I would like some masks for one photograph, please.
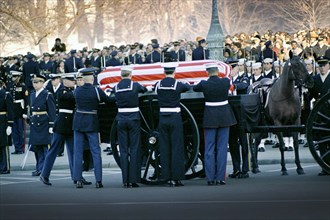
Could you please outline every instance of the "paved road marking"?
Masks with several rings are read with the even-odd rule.
[[[304,168],[316,167],[320,166],[316,164],[314,165],[308,165],[302,167]],[[272,170],[268,170],[264,172],[278,172],[282,170],[280,169],[274,169]],[[295,166],[294,167],[290,167],[288,168],[287,166],[287,170],[294,170],[298,167]]]

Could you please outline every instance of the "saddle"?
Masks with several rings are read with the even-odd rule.
[[[278,79],[278,78],[273,79],[267,78],[263,78],[262,80],[255,82],[248,87],[248,94],[254,93],[258,93],[260,96],[261,104],[266,108],[268,101],[268,95],[273,85]]]

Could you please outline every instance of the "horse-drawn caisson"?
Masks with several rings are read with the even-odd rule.
[[[270,94],[265,104],[261,98],[259,92],[245,95],[229,96],[229,102],[236,111],[240,127],[248,134],[264,131],[276,132],[279,136],[281,155],[282,174],[286,174],[283,148],[284,144],[281,135],[281,131],[289,131],[293,132],[296,161],[298,174],[303,174],[304,172],[300,164],[298,150],[298,132],[305,131],[305,126],[300,125],[300,100],[294,88],[296,82],[311,84],[306,69],[298,58],[292,57],[286,64],[281,78],[274,83],[273,90]],[[181,110],[184,129],[184,136],[186,177],[191,178],[203,174],[203,169],[196,170],[195,167],[202,167],[204,144],[202,123],[204,103],[203,94],[191,91],[182,94]],[[141,134],[141,142],[143,167],[141,175],[142,183],[153,184],[158,184],[161,171],[158,143],[158,116],[159,110],[156,93],[150,92],[140,96]],[[307,140],[312,154],[321,167],[330,173],[330,151],[319,153],[319,143],[330,144],[330,93],[319,101],[310,114],[306,127]],[[187,81],[191,84],[195,84],[201,80],[207,79],[207,73],[203,64],[217,62],[219,69],[219,77],[229,77],[231,67],[221,61],[207,60],[189,61],[178,62],[175,79]],[[105,106],[101,112],[101,136],[106,136],[105,140],[110,142],[114,157],[120,167],[120,157],[117,139],[117,124],[114,118],[117,112],[115,104],[109,106]],[[153,85],[164,77],[161,63],[151,64],[133,65],[132,80],[147,86]],[[98,75],[98,81],[102,89],[111,88],[120,81],[120,67],[108,67]],[[264,111],[268,113],[275,126],[259,126]],[[258,169],[255,145],[251,145],[252,172]],[[284,83],[290,86],[284,90]],[[280,90],[285,92],[280,95]],[[265,105],[267,110],[262,109]]]

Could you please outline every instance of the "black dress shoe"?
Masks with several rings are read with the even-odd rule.
[[[168,186],[173,187],[175,186],[175,182],[173,180],[169,180],[167,183]]]
[[[131,187],[134,188],[136,188],[140,186],[136,183],[131,183]]]
[[[32,176],[40,176],[41,172],[42,171],[33,171],[32,174]]]
[[[179,180],[175,180],[177,181],[174,181],[176,187],[184,186],[184,184]]]
[[[224,181],[216,181],[216,185],[225,185],[227,183]]]
[[[239,171],[237,171],[233,173],[228,175],[229,178],[238,178],[238,176],[242,173]]]
[[[208,186],[210,186],[215,185],[215,181],[209,181],[207,182]]]
[[[83,185],[90,185],[93,183],[88,181],[84,178],[83,177],[81,181]]]
[[[103,185],[101,181],[97,181],[96,184],[96,188],[103,188]]]
[[[4,170],[6,171],[1,171],[1,174],[10,174],[10,170]]]
[[[106,147],[103,151],[104,152],[108,152],[112,149],[110,147]]]
[[[77,181],[76,184],[76,188],[83,188],[83,184],[82,181]]]
[[[147,178],[151,180],[156,180],[157,178],[157,177],[156,173],[154,173],[149,177]]]
[[[328,173],[324,170],[322,170],[319,174],[318,172],[318,176],[325,176],[330,175],[329,173]]]
[[[64,153],[61,153],[56,156],[58,157],[60,157],[64,156]]]
[[[249,178],[249,174],[246,172],[241,173],[238,177],[239,178],[242,178],[240,179],[245,178]]]
[[[124,183],[123,186],[125,188],[130,188],[131,187],[130,183]]]
[[[50,185],[52,185],[49,180],[50,179],[46,177],[40,176],[40,180],[46,185],[52,186]]]

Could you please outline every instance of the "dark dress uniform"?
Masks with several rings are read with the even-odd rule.
[[[26,56],[28,60],[27,62],[23,64],[23,71],[22,69],[23,75],[22,74],[23,80],[29,92],[34,89],[32,85],[32,80],[31,82],[32,76],[32,74],[40,74],[39,67],[38,63],[32,60],[33,56],[33,55],[30,54]]]
[[[146,59],[145,63],[155,63],[163,61],[162,60],[161,55],[158,51],[154,51],[146,57]]]
[[[114,57],[110,58],[110,59],[106,61],[106,65],[107,67],[110,66],[121,66],[122,65],[120,61],[118,60],[120,59],[112,58]]]
[[[73,143],[73,132],[72,128],[73,120],[73,115],[75,107],[75,99],[73,93],[73,88],[63,87],[58,91],[58,115],[55,121],[53,130],[54,132],[52,140],[51,145],[47,153],[43,169],[42,170],[41,176],[47,180],[48,180],[49,176],[54,164],[56,157],[61,150],[61,147],[66,144],[71,177],[73,180]]]
[[[136,53],[133,55],[130,54],[128,57],[125,57],[124,61],[126,65],[137,64],[142,64],[142,59],[140,55]]]
[[[273,71],[274,70],[271,70],[267,72],[265,70],[264,74],[264,78],[274,79],[272,78],[275,77],[275,75]],[[260,78],[259,81],[261,80]]]
[[[247,138],[245,132],[241,130],[238,124],[237,124],[230,127],[229,135],[229,147],[232,160],[233,168],[233,174],[230,174],[229,177],[248,177],[249,166],[248,155],[249,151],[248,150],[248,145]],[[237,78],[232,82],[236,90],[238,95],[247,93],[247,89],[249,85],[249,78],[242,76]],[[238,119],[240,113],[234,110],[235,115]]]
[[[46,63],[45,61],[41,61],[39,64],[39,68],[41,73],[45,75],[48,79],[48,75],[52,73],[55,73],[56,69],[56,66],[54,62],[53,61],[49,61]]]
[[[99,133],[99,121],[97,111],[99,107],[99,103],[106,102],[111,102],[111,100],[101,89],[96,87],[89,83],[85,83],[83,86],[76,88],[74,93],[76,104],[76,111],[74,115],[73,123],[74,139],[74,168],[73,175],[74,181],[77,181],[77,188],[81,188],[82,184],[83,156],[85,138],[87,139],[92,154],[94,167],[94,171],[96,182],[97,180],[96,187],[98,188],[103,187],[102,182],[102,162],[98,131]],[[89,68],[82,71],[84,75],[89,75],[93,74],[93,68]]]
[[[76,72],[80,69],[85,67],[84,66],[81,59],[74,56],[69,57],[71,58],[66,59],[65,64],[65,73],[69,73]]]
[[[259,78],[256,78],[253,73],[252,79],[252,83],[259,81],[260,81],[265,77],[261,75],[260,74]]]
[[[12,128],[13,122],[13,106],[12,97],[10,93],[5,91],[4,89],[0,88],[0,173],[2,174],[6,174],[10,173],[10,159],[8,143],[8,138],[6,130],[7,130],[8,126]],[[0,78],[0,83],[2,83],[1,80]]]
[[[160,110],[159,115],[159,128],[160,135],[159,140],[160,152],[161,174],[162,179],[166,180],[170,180],[179,181],[185,179],[185,165],[183,128],[181,114],[180,103],[181,93],[188,91],[191,87],[187,84],[182,83],[171,77],[166,77],[155,85],[155,92],[157,93]]]
[[[209,59],[209,51],[208,49],[204,49],[204,47],[200,46],[198,47],[197,48],[193,50],[192,55],[192,60],[202,60]]]
[[[317,101],[330,91],[330,70],[328,70],[327,77],[326,77],[323,82],[320,74],[319,74],[313,77],[314,79],[314,85],[310,90],[309,88],[310,96],[310,100],[314,98]],[[330,146],[325,142],[326,143],[321,143],[319,144],[319,148],[321,156],[325,155],[329,150]],[[330,65],[329,62],[328,58],[324,57],[320,57],[316,59],[319,65]],[[317,134],[317,138],[320,138],[325,135],[326,136],[327,134],[323,133],[326,131],[321,131]],[[325,115],[327,115],[326,112],[330,113],[330,110],[325,107],[322,110]],[[318,174],[321,175],[329,175],[330,173],[328,173],[324,170]],[[316,123],[323,123],[318,121],[317,121]]]
[[[177,50],[179,51],[171,51],[169,55],[170,56],[170,60],[173,62],[181,61],[185,61],[186,57],[185,56],[185,51],[181,49]]]
[[[192,89],[198,92],[203,92],[205,100],[205,105],[203,117],[203,123],[205,139],[205,157],[204,162],[206,178],[209,184],[213,185],[215,181],[225,181],[225,177],[227,158],[227,150],[229,131],[229,127],[237,123],[233,112],[228,102],[228,93],[230,86],[230,80],[227,78],[220,78],[217,76],[210,76],[207,81],[203,80]]]
[[[131,80],[127,78],[123,78],[114,88],[114,90],[118,112],[116,118],[118,122],[118,138],[120,153],[120,161],[122,173],[122,179],[125,187],[129,187],[131,183],[136,183],[140,182],[141,168],[140,159],[140,115],[138,106],[139,104],[138,94],[143,93],[147,91],[147,89],[138,83]]]
[[[56,115],[56,111],[55,102],[52,94],[46,90],[42,89],[38,96],[36,96],[36,91],[33,91],[30,96],[30,137],[29,142],[30,140],[31,151],[35,151],[36,163],[36,170],[33,175],[40,175],[43,168],[44,162],[48,148],[48,146],[51,142],[51,136],[48,129],[53,127],[53,126]]]
[[[12,132],[12,137],[15,150],[12,154],[19,154],[24,153],[25,149],[24,130],[25,130],[24,125],[23,114],[27,115],[28,96],[28,92],[26,87],[24,83],[20,82],[16,83],[12,81],[7,85],[7,90],[10,92],[13,99],[13,114],[14,112],[13,120],[14,120]]]

